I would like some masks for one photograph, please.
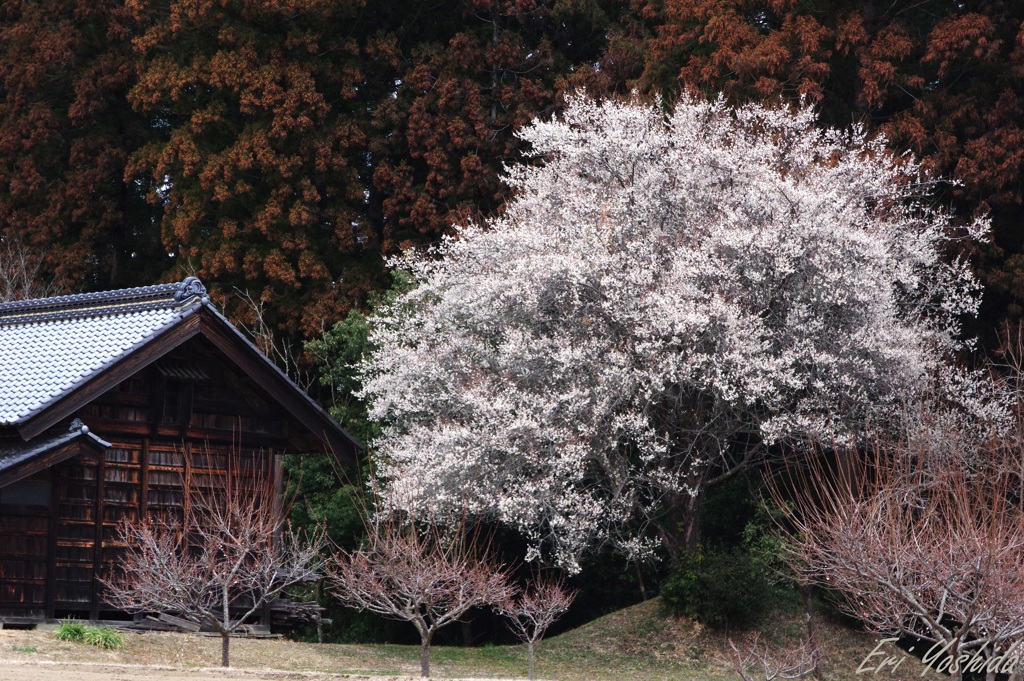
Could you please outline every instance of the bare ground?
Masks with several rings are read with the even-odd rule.
[[[378,681],[404,681],[410,677],[375,677],[293,672],[283,672],[231,669],[227,670],[211,669],[177,669],[168,667],[126,665],[109,665],[90,663],[69,663],[38,661],[5,661],[0,662],[3,666],[0,676],[4,681],[265,681],[325,681],[329,679],[374,679]]]
[[[59,641],[53,631],[31,631],[0,629],[0,681],[341,681],[345,679],[374,679],[378,681],[407,681],[418,678],[418,646],[317,644],[278,640],[232,639],[230,669],[219,668],[220,646],[219,638],[154,632],[142,634],[127,633],[123,649],[108,651],[84,644]],[[713,632],[692,621],[664,616],[655,600],[617,612],[543,642],[538,654],[538,677],[563,681],[732,681],[736,679],[727,634]],[[864,658],[878,646],[878,638],[824,619],[820,628],[825,677],[829,681],[883,679],[887,681],[936,680],[942,678],[888,644],[884,647],[886,658],[875,657],[875,664],[890,656],[899,669],[885,668],[864,675],[856,673]],[[522,646],[493,646],[478,648],[434,647],[431,652],[431,669],[434,679],[525,678],[526,660]],[[801,614],[774,617],[761,631],[770,645],[783,647],[798,641],[805,631]]]
[[[322,655],[313,645],[283,641],[233,639],[231,648],[232,668],[213,667],[219,660],[220,639],[165,633],[127,634],[124,649],[109,651],[77,643],[58,641],[52,631],[4,630],[0,631],[0,681],[322,681],[346,679],[374,679],[378,681],[405,681],[417,672],[418,668],[409,668],[409,676],[394,676],[395,672],[404,673],[401,663],[393,664],[391,676],[380,675],[378,656],[361,654],[358,646],[346,646],[345,654]],[[330,673],[327,668],[349,670],[353,673]],[[272,660],[268,662],[268,653],[271,648]],[[333,645],[330,652],[339,653]],[[271,663],[276,669],[267,669]]]

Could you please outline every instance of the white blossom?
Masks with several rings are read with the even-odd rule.
[[[361,366],[371,417],[384,426],[374,451],[385,479],[419,491],[418,504],[484,513],[518,529],[571,571],[586,548],[610,538],[636,552],[650,544],[629,532],[692,495],[700,495],[716,478],[751,463],[751,453],[802,435],[847,438],[852,424],[879,417],[947,373],[950,355],[963,347],[958,319],[977,310],[980,289],[964,263],[944,258],[954,234],[950,217],[932,205],[919,165],[909,156],[896,157],[862,130],[817,129],[811,109],[785,110],[682,98],[671,114],[641,103],[598,102],[580,96],[570,99],[562,119],[534,122],[520,134],[532,147],[537,162],[507,168],[513,198],[500,218],[465,226],[430,251],[410,253],[391,264],[410,271],[419,285],[379,312],[371,329],[375,351]],[[986,224],[971,224],[971,235],[984,234]]]

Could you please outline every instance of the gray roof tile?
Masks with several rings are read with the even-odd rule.
[[[197,278],[191,277],[180,283],[0,304],[0,425],[12,425],[22,422],[135,349],[144,345],[209,301],[205,289]]]
[[[19,437],[0,439],[0,471],[4,471],[64,444],[80,438],[87,438],[102,447],[109,447],[110,443],[98,437],[94,434],[77,419],[71,422],[50,430],[29,442],[24,442]]]

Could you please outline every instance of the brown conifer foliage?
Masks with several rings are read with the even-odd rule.
[[[234,287],[268,303],[275,325],[290,331],[317,332],[324,318],[336,318],[366,286],[358,265],[365,246],[373,240],[362,218],[363,190],[360,175],[364,165],[365,133],[353,116],[364,106],[358,103],[366,78],[358,63],[361,1],[337,2],[322,0],[158,2],[131,0],[129,5],[136,17],[155,16],[152,26],[136,42],[141,73],[129,99],[161,134],[161,140],[135,152],[128,171],[152,181],[151,199],[163,207],[163,240],[179,264],[210,281],[230,314],[246,312],[231,294]]]
[[[606,0],[473,0],[432,6],[415,2],[391,2],[387,31],[369,45],[370,57],[391,65],[393,88],[374,107],[371,152],[375,159],[372,190],[383,224],[384,248],[390,250],[435,238],[457,221],[498,210],[507,192],[499,177],[504,164],[517,160],[523,147],[512,134],[535,117],[549,115],[558,107],[561,93],[571,84],[595,82],[610,90],[605,73],[596,79],[593,65],[599,63],[611,28],[625,8],[625,2]]]
[[[246,307],[235,304],[232,288],[245,289],[252,299],[265,303],[271,328],[310,335],[360,301],[384,270],[379,255],[434,240],[461,218],[498,209],[505,194],[498,173],[521,149],[512,132],[532,118],[553,111],[564,79],[576,66],[596,62],[606,42],[606,27],[625,4],[622,0],[476,0],[460,3],[283,0],[279,2],[128,0],[135,18],[152,20],[148,30],[136,41],[141,75],[129,98],[161,138],[134,153],[128,172],[149,182],[151,199],[163,209],[163,243],[182,266],[205,278],[231,314],[248,322]]]
[[[47,0],[43,2],[6,2],[0,10],[0,239],[43,254],[39,276],[49,280],[60,279],[73,287],[106,287],[151,281],[165,268],[151,215],[137,186],[123,182],[126,156],[150,134],[142,119],[133,112],[124,98],[136,74],[130,39],[137,28],[118,0]]]
[[[463,218],[499,210],[506,193],[499,176],[504,163],[518,159],[522,147],[512,133],[535,116],[553,113],[564,90],[583,84],[598,92],[619,91],[640,63],[639,25],[629,17],[627,0],[480,0],[432,5],[410,1],[246,0],[51,0],[3,5],[0,34],[0,238],[44,254],[43,274],[84,290],[146,284],[185,273],[201,275],[231,317],[254,323],[235,289],[264,306],[270,329],[313,336],[383,282],[381,255],[434,240]]]

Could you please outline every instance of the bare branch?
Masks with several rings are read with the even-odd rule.
[[[229,636],[266,603],[294,585],[317,580],[323,561],[321,556],[326,540],[323,528],[315,528],[309,536],[298,536],[274,509],[272,486],[258,468],[249,475],[236,474],[234,478],[207,487],[187,486],[184,521],[167,523],[156,519],[124,520],[119,528],[120,538],[127,548],[104,582],[106,600],[115,607],[131,612],[160,612],[174,614],[212,628],[222,636],[222,665],[228,666]]]
[[[754,634],[751,639],[740,647],[730,638],[728,642],[734,654],[733,659],[735,670],[743,681],[771,681],[802,678],[812,673],[814,669],[813,656],[806,642],[802,642],[798,647],[785,649],[772,653],[767,644],[762,641],[759,634]]]
[[[0,238],[0,302],[50,297],[65,292],[63,283],[58,280],[44,281],[42,273],[42,260],[20,245]]]
[[[401,514],[393,509],[375,515],[364,507],[367,536],[362,547],[352,551],[340,550],[328,565],[328,579],[336,596],[350,606],[389,618],[412,623],[421,635],[421,674],[429,678],[429,648],[434,632],[459,619],[471,609],[501,603],[507,600],[513,591],[506,571],[500,567],[491,551],[489,540],[468,528],[465,521],[449,527]]]
[[[563,614],[569,609],[578,592],[567,590],[561,581],[538,579],[529,582],[526,589],[516,596],[512,595],[495,607],[498,612],[509,620],[509,626],[519,639],[527,644],[529,656],[529,679],[534,679],[536,643],[540,641],[549,627]]]
[[[273,361],[288,376],[307,392],[314,384],[317,378],[304,367],[294,345],[278,335],[266,321],[266,299],[255,299],[249,291],[235,288],[235,296],[245,304],[248,309],[251,322],[236,321],[246,334],[252,338],[254,344],[262,353]]]
[[[796,490],[793,504],[780,529],[790,567],[804,580],[839,592],[841,608],[880,634],[913,637],[939,649],[945,647],[951,660],[960,655],[1001,656],[1024,641],[1024,514],[1017,495],[1020,488],[1020,439],[973,442],[973,455],[946,456],[937,463],[932,439],[913,436],[895,442],[876,437],[866,455],[855,451],[840,451],[830,465],[822,455],[802,471],[789,470],[788,481],[773,481],[771,488],[777,501],[786,501],[783,484]]]

